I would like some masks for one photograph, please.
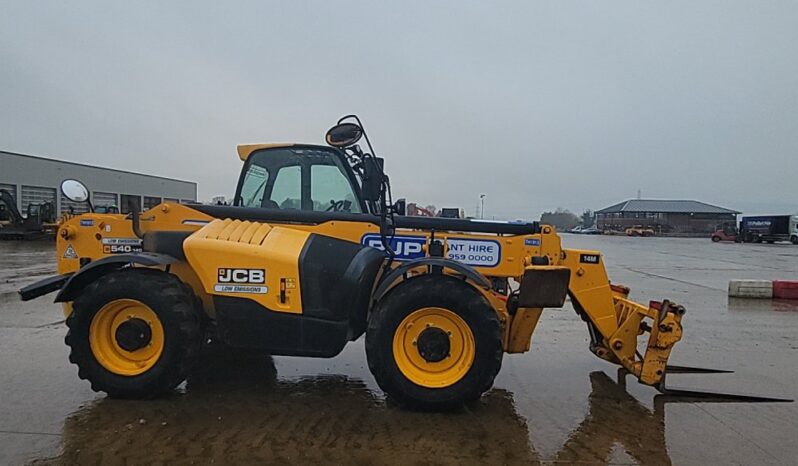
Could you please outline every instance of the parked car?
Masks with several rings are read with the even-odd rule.
[[[585,228],[580,231],[580,234],[594,235],[595,234],[603,234],[603,231],[599,229],[594,226],[590,226],[592,227]]]
[[[585,227],[578,226],[574,228],[569,230],[568,229],[568,233],[577,234],[585,234],[589,235],[594,234],[602,234],[603,232],[594,226],[583,228]]]

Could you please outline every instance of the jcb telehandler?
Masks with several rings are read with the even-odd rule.
[[[564,249],[553,227],[536,223],[504,223],[434,217],[404,217],[401,202],[392,203],[389,181],[357,116],[345,116],[326,135],[327,146],[295,144],[251,144],[237,147],[243,166],[233,206],[163,203],[140,214],[136,207],[130,215],[88,213],[68,219],[57,234],[58,275],[19,290],[25,300],[58,290],[55,301],[64,304],[70,359],[94,389],[122,398],[150,398],[171,390],[185,379],[203,344],[211,338],[234,347],[260,350],[277,355],[332,357],[364,333],[368,365],[380,387],[403,405],[431,409],[447,408],[477,398],[492,386],[505,354],[529,351],[532,334],[545,307],[562,307],[567,297],[588,326],[592,353],[625,369],[643,383],[673,394],[663,385],[667,372],[699,370],[666,365],[673,346],[681,339],[684,308],[667,300],[643,305],[628,299],[629,288],[611,285],[599,251]],[[63,194],[77,202],[88,200],[88,189],[73,179],[62,184]],[[647,335],[649,340],[639,349],[638,338]],[[364,136],[368,152],[356,144]]]

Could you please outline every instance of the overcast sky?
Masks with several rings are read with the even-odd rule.
[[[0,149],[198,181],[200,200],[219,194],[232,196],[241,165],[234,150],[237,143],[290,141],[322,144],[324,132],[344,113],[359,113],[392,178],[394,196],[425,204],[463,207],[472,215],[480,193],[485,193],[487,217],[536,219],[542,211],[562,206],[578,213],[636,197],[696,199],[752,213],[798,212],[798,1],[673,1],[363,2],[331,1],[309,2],[41,2],[0,0]]]

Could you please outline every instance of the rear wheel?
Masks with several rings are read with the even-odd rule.
[[[451,408],[478,398],[491,387],[500,368],[503,354],[500,324],[495,312],[484,297],[463,281],[453,277],[438,275],[427,275],[411,279],[395,287],[380,303],[370,319],[366,335],[366,348],[369,367],[380,387],[401,404],[412,408],[436,410]]]
[[[73,303],[73,313],[67,318],[68,331],[66,342],[71,349],[69,360],[78,366],[79,377],[89,381],[93,390],[107,392],[111,397],[128,398],[151,398],[170,391],[184,380],[199,351],[201,344],[200,306],[192,290],[174,275],[154,269],[135,268],[109,273],[85,288]]]
[[[791,240],[792,244],[797,245],[798,245],[798,236],[794,235],[791,238]]]
[[[713,235],[711,239],[712,239],[713,242],[720,242],[721,240],[721,238],[719,236],[715,235]]]

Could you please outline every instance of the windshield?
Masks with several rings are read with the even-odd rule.
[[[351,179],[342,159],[338,153],[330,149],[299,147],[286,147],[260,150],[253,153],[247,162],[246,169],[235,205],[264,208],[363,213],[362,208]]]

